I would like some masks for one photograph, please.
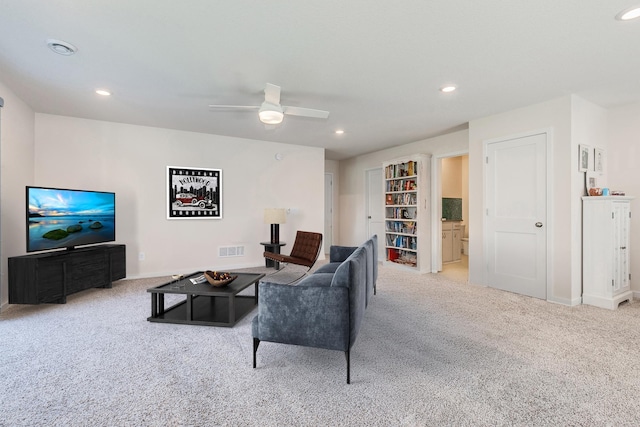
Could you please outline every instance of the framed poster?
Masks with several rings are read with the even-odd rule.
[[[599,173],[601,176],[604,172],[604,159],[605,153],[604,149],[597,147],[594,150],[594,171]]]
[[[579,149],[580,150],[579,157],[579,171],[582,172],[587,172],[589,168],[590,159],[589,161],[589,159],[591,150],[589,146],[580,144]]]
[[[208,169],[200,168],[167,166],[167,219],[222,219],[222,169]]]

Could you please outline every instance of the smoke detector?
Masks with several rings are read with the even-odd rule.
[[[54,52],[61,55],[68,56],[72,55],[76,53],[78,49],[73,45],[64,41],[52,39],[47,39],[47,46]]]

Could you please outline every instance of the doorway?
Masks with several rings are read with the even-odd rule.
[[[468,205],[469,195],[468,152],[445,154],[434,158],[433,162],[432,213],[433,218],[432,231],[434,236],[432,250],[433,257],[432,259],[433,271],[455,280],[468,283],[468,266],[469,212]]]

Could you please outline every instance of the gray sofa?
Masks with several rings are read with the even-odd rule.
[[[331,246],[329,262],[293,286],[260,281],[258,288],[258,313],[254,318],[252,324],[253,346],[253,367],[256,368],[256,354],[260,342],[265,341],[344,351],[347,363],[347,383],[350,383],[350,350],[356,340],[367,307],[372,295],[376,292],[377,268],[377,236],[374,235],[359,247]]]

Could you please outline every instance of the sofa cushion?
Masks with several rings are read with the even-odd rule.
[[[373,246],[373,274],[374,290],[375,290],[378,274],[378,242],[377,235],[372,235],[371,239]]]
[[[358,246],[345,246],[331,245],[330,248],[330,262],[332,263],[336,262],[340,263],[346,260],[355,250]]]
[[[317,273],[317,272],[313,274],[306,277],[300,282],[295,286],[303,286],[330,287],[332,282],[333,277],[334,273],[321,273],[323,272]]]
[[[266,341],[323,348],[344,351],[349,350],[349,310],[348,289],[319,286],[293,286],[260,281],[258,312],[252,323],[252,333],[254,338]]]
[[[313,274],[324,273],[329,273],[333,274],[342,262],[330,262],[318,268]]]
[[[363,245],[365,249],[366,255],[366,305],[368,306],[370,300],[373,295],[374,291],[374,264],[375,260],[374,253],[374,244],[372,239],[368,239]]]
[[[336,269],[332,282],[331,287],[344,287],[348,288],[349,302],[349,348],[353,345],[357,336],[364,314],[366,306],[366,298],[367,274],[366,270],[367,262],[367,255],[364,247],[360,246]]]

